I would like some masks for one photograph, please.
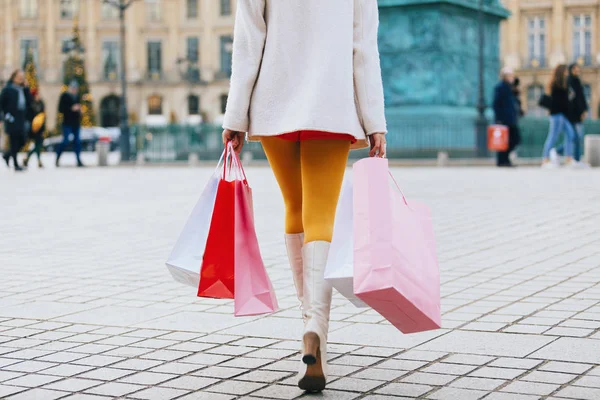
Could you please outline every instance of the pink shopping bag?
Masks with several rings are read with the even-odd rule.
[[[261,256],[254,224],[252,197],[252,191],[248,184],[239,156],[234,151],[230,144],[233,165],[241,174],[240,178],[234,181],[235,187],[234,206],[233,210],[234,220],[233,244],[234,250],[234,316],[247,316],[271,313],[278,310],[278,305],[273,287],[266,270]]]
[[[354,291],[356,295],[404,333],[412,333],[441,328],[440,293],[440,281],[431,214],[427,206],[416,202],[408,202],[398,187],[390,186],[388,163],[386,159],[370,158],[354,163]]]

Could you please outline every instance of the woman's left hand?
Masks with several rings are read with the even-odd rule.
[[[376,133],[369,136],[370,147],[370,151],[369,156],[373,157],[386,158],[386,139],[384,133]]]

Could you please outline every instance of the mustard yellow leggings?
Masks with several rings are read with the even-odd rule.
[[[285,205],[285,233],[290,234],[305,233],[305,243],[316,241],[324,241],[331,242],[336,210],[350,149],[350,142],[343,140],[316,140],[290,141],[275,137],[262,137],[261,142],[282,193]]]

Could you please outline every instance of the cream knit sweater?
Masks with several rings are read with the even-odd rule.
[[[238,0],[234,35],[231,85],[223,127],[234,131],[247,132],[251,140],[263,136],[271,136],[303,130],[313,130],[353,135],[358,141],[354,148],[366,147],[366,135],[386,132],[383,91],[377,42],[378,20],[377,0]]]

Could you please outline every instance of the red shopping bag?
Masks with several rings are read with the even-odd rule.
[[[507,126],[501,125],[490,125],[488,128],[488,149],[491,151],[504,152],[509,149],[509,130]]]
[[[263,263],[254,226],[252,207],[252,194],[238,156],[230,143],[226,150],[226,160],[222,178],[219,184],[205,252],[201,269],[198,297],[234,298],[235,316],[258,315],[276,311],[278,307],[273,288]]]

